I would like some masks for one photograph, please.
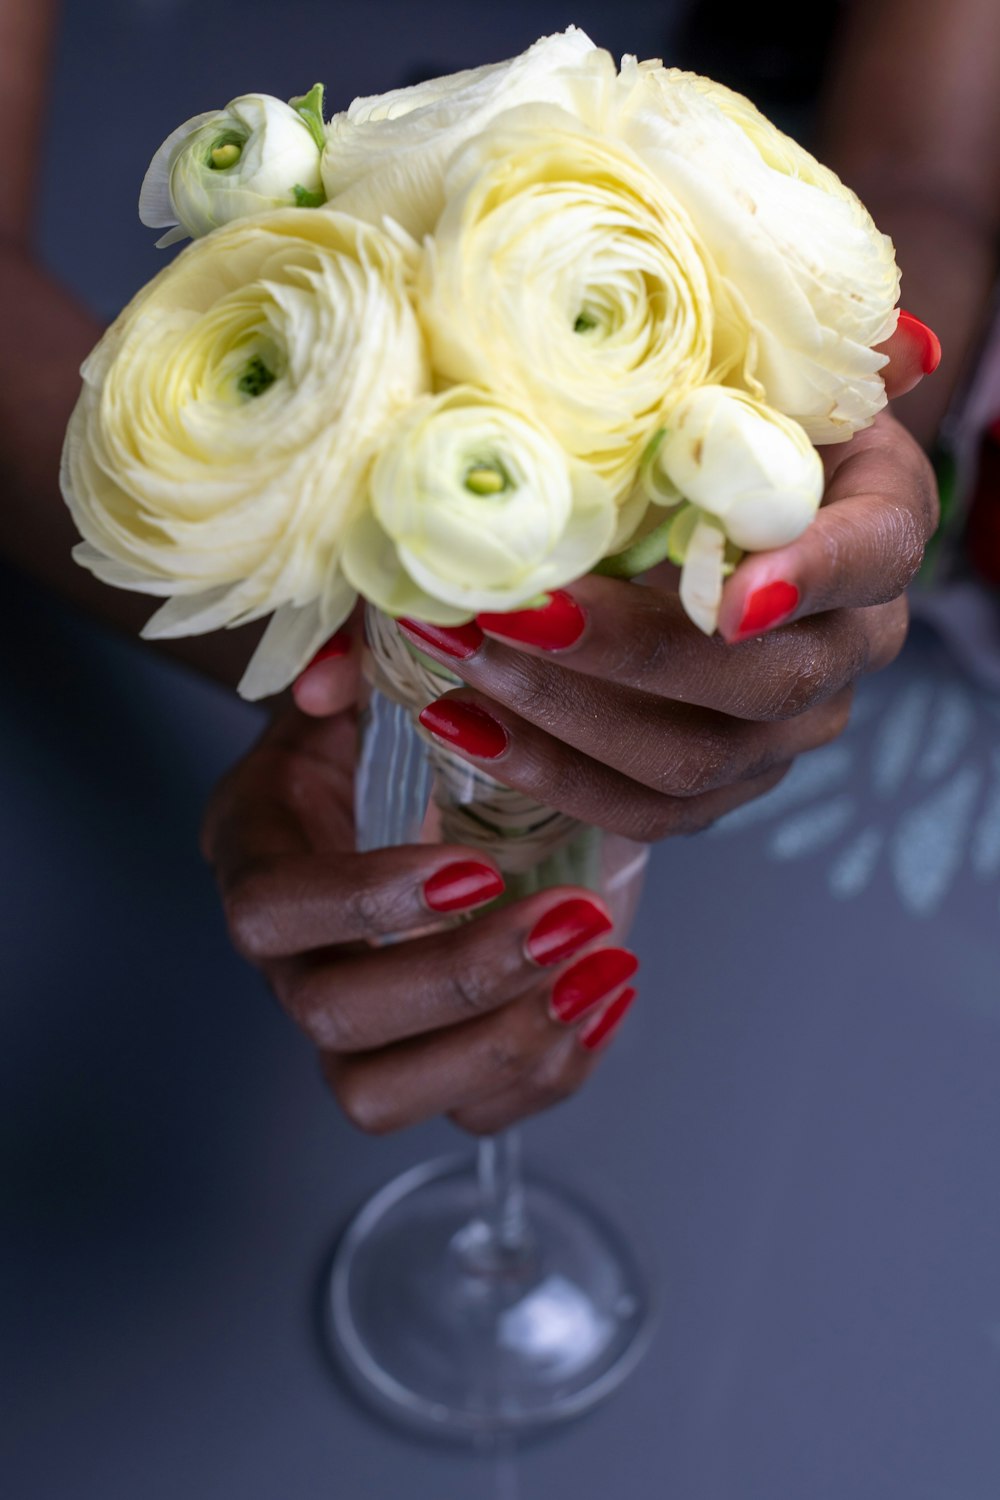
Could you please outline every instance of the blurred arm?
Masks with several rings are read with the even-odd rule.
[[[5,142],[0,188],[0,457],[0,555],[72,603],[134,635],[155,608],[155,600],[108,587],[74,563],[69,552],[79,538],[57,484],[63,433],[80,388],[79,367],[102,333],[101,324],[34,260],[33,241],[51,50],[59,9],[57,0],[0,0],[0,139]],[[192,640],[165,643],[161,648],[228,682],[235,683],[259,633],[259,626]]]
[[[879,225],[894,238],[902,274],[902,305],[929,324],[942,339],[943,355],[940,371],[897,405],[896,413],[925,445],[931,443],[954,390],[985,332],[1000,243],[1000,4],[995,0],[855,0],[848,12],[828,85],[821,156],[859,193]]]

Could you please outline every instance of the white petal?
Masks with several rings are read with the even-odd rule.
[[[170,193],[170,173],[171,159],[176,149],[191,132],[206,122],[219,115],[220,111],[214,110],[194,116],[175,129],[160,146],[149,165],[142,184],[139,197],[139,216],[142,223],[150,228],[165,228],[177,224],[178,216],[174,208]]]
[[[681,601],[690,619],[708,636],[715,632],[722,595],[725,534],[718,525],[707,519],[698,519],[689,543],[681,576],[679,592]]]
[[[345,579],[338,577],[323,598],[299,609],[288,604],[276,611],[254,653],[238,686],[239,695],[251,701],[271,696],[288,686],[304,668],[321,645],[346,621],[356,601],[356,595]]]

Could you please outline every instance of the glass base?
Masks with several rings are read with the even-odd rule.
[[[633,1369],[648,1345],[653,1319],[647,1282],[628,1240],[599,1212],[563,1189],[527,1176],[524,1200],[530,1237],[523,1245],[498,1252],[485,1224],[476,1219],[481,1195],[472,1162],[449,1159],[420,1165],[388,1184],[363,1208],[346,1233],[333,1263],[326,1307],[329,1334],[337,1358],[363,1396],[389,1418],[426,1433],[469,1439],[537,1430],[579,1415],[611,1394]]]

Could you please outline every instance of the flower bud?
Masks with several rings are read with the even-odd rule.
[[[649,456],[643,481],[653,502],[682,497],[719,522],[729,540],[742,550],[761,551],[786,545],[805,530],[819,506],[825,484],[821,458],[798,423],[738,390],[706,385],[689,393],[671,412],[663,437]]]
[[[162,247],[189,236],[197,238],[230,221],[278,207],[317,206],[325,201],[320,172],[320,158],[324,140],[322,124],[322,87],[318,84],[309,94],[289,105],[268,95],[244,95],[232,101],[224,110],[194,116],[170,135],[156,153],[144,178],[139,203],[140,220],[149,227],[169,229],[158,243]]]

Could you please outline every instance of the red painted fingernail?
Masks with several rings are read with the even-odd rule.
[[[455,862],[444,866],[427,879],[423,887],[423,895],[426,905],[435,912],[451,912],[465,910],[481,905],[499,896],[505,888],[503,878],[491,867],[478,861],[468,860]]]
[[[899,313],[898,329],[903,330],[919,347],[922,372],[926,375],[932,374],[938,367],[941,357],[941,342],[931,328],[912,314],[901,309]]]
[[[352,645],[352,637],[348,631],[338,631],[317,652],[308,664],[304,671],[326,660],[341,658],[350,653]]]
[[[568,958],[587,942],[612,930],[613,924],[605,912],[595,901],[585,898],[571,898],[550,909],[534,926],[526,939],[525,946],[529,957],[539,965],[551,965]]]
[[[496,759],[507,749],[509,742],[507,731],[499,721],[478,706],[461,700],[439,699],[427,706],[419,715],[420,723],[433,734],[471,755],[483,759]]]
[[[482,646],[484,638],[482,631],[473,623],[456,627],[444,627],[401,617],[396,623],[407,634],[416,638],[421,644],[427,644],[456,659],[468,659]]]
[[[738,637],[759,634],[771,628],[789,616],[797,606],[800,596],[798,588],[782,580],[776,580],[753,591],[747,598],[737,633]]]
[[[636,997],[637,991],[633,988],[628,988],[607,1006],[601,1015],[581,1030],[580,1042],[588,1050],[593,1051],[609,1041]]]
[[[526,609],[499,614],[482,613],[477,616],[477,622],[482,628],[511,641],[532,645],[551,651],[563,650],[574,644],[582,635],[586,622],[584,611],[570,594],[560,590],[552,593],[547,604],[537,609]]]
[[[638,960],[632,952],[624,948],[609,947],[585,956],[558,978],[553,987],[550,1009],[556,1019],[569,1025],[632,976],[638,968]]]

